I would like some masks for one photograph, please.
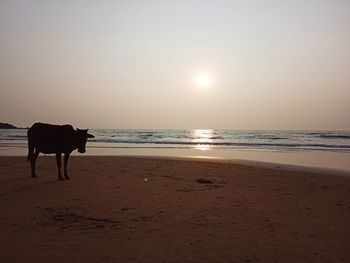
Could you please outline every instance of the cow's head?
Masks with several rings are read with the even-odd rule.
[[[94,138],[94,136],[90,134],[86,133],[88,132],[88,129],[84,130],[77,129],[77,133],[78,143],[78,152],[80,153],[84,153],[86,152],[85,148],[86,144],[88,138]]]

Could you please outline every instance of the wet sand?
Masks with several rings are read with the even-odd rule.
[[[203,145],[181,147],[175,146],[159,146],[152,144],[144,144],[140,145],[121,143],[123,144],[111,143],[103,143],[89,142],[86,148],[88,150],[83,156],[143,156],[180,158],[184,157],[189,158],[211,158],[238,161],[252,161],[276,164],[301,166],[313,168],[330,169],[334,169],[346,171],[350,174],[350,152],[344,151],[273,151],[265,149],[251,149],[247,150],[222,147],[210,147]],[[27,142],[21,141],[16,141],[8,142],[0,140],[0,156],[27,156],[28,151]],[[75,150],[71,155],[78,156],[82,155]]]
[[[312,173],[305,171],[289,171],[273,168],[246,165],[187,160],[106,156],[71,157],[69,168],[71,180],[60,182],[57,177],[54,157],[38,157],[38,178],[31,178],[26,157],[0,157],[0,262],[288,262],[350,262],[350,177]]]

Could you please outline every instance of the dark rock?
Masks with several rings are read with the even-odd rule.
[[[200,178],[196,180],[198,183],[205,184],[213,184],[214,182],[213,181],[201,178]]]
[[[17,127],[8,123],[1,123],[0,121],[0,129],[17,129]]]

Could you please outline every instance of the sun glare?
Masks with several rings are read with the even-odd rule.
[[[196,130],[192,130],[192,137],[195,138],[191,141],[194,143],[195,143],[195,149],[205,151],[210,149],[211,148],[210,144],[213,142],[212,137],[214,137],[214,130],[204,129],[194,129]]]
[[[196,77],[195,82],[196,86],[201,88],[205,88],[209,86],[211,82],[211,79],[209,75],[205,74],[201,74]]]

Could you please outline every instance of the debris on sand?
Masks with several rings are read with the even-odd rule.
[[[213,181],[201,178],[200,178],[196,180],[198,182],[196,183],[207,184],[213,184],[214,182]]]

